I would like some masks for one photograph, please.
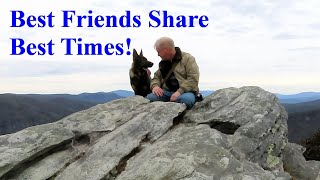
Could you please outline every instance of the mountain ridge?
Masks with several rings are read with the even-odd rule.
[[[98,104],[109,102],[113,100],[134,96],[133,91],[121,90],[115,90],[117,91],[90,93],[81,93],[77,95],[67,94],[18,94],[8,93],[0,95],[0,106],[1,108],[0,112],[1,116],[0,123],[0,134],[12,133],[30,126],[53,122],[75,112],[86,109]],[[290,104],[282,103],[280,98],[281,103],[285,108],[289,116],[288,122],[289,126],[289,140],[293,142],[297,142],[301,141],[302,137],[304,138],[312,133],[299,132],[301,131],[296,132],[294,136],[292,134],[291,128],[296,130],[299,129],[307,129],[312,127],[312,131],[310,128],[310,132],[314,132],[314,128],[320,128],[316,124],[313,126],[307,123],[315,123],[314,118],[317,117],[314,111],[320,111],[320,100],[302,103]],[[215,92],[210,90],[201,91],[205,98]],[[309,121],[305,121],[306,117],[312,120]],[[4,102],[3,97],[8,96]],[[303,92],[304,96],[308,94]],[[298,123],[300,122],[306,122],[304,123]],[[298,119],[294,117],[299,117]]]

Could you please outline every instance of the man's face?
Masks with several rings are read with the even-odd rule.
[[[167,48],[157,48],[158,56],[160,57],[164,60],[170,60],[170,51],[169,50],[171,49]]]

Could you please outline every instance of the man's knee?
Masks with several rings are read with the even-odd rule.
[[[185,103],[187,107],[187,109],[191,109],[195,103],[195,97],[193,93],[187,92],[189,93],[185,93],[181,95],[177,98],[177,102],[181,103]]]
[[[161,101],[166,102],[170,100],[168,98],[164,93],[163,96],[158,96],[153,93],[151,93],[149,94],[145,97],[151,101],[151,102],[156,101]]]
[[[159,98],[159,97],[152,93],[149,94],[145,97],[151,101],[151,102],[156,101],[160,101],[158,100]]]

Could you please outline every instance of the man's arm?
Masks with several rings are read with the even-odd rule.
[[[151,79],[150,87],[151,91],[155,86],[159,86],[160,88],[161,80],[161,75],[159,70],[157,70],[154,74],[154,76],[152,80]]]
[[[183,81],[180,87],[177,91],[181,94],[185,92],[194,91],[195,91],[198,89],[199,77],[200,75],[199,68],[196,62],[194,57],[190,55],[189,55],[186,66],[186,69],[187,79]]]
[[[160,86],[161,82],[161,74],[159,70],[158,70],[154,73],[154,77],[151,82],[150,87],[151,90],[153,94],[157,95],[159,98],[159,96],[163,96],[163,90]]]

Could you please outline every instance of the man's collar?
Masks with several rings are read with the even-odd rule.
[[[175,47],[175,51],[176,51],[175,55],[172,60],[172,62],[177,62],[181,61],[182,57],[182,55],[181,51],[179,47]]]

